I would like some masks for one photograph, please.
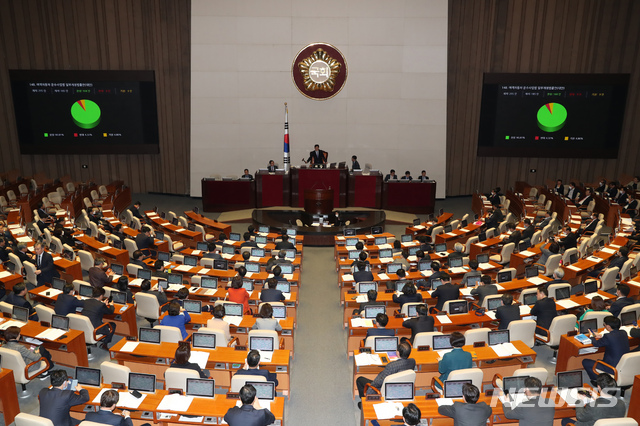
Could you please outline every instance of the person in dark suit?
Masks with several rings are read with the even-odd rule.
[[[145,256],[141,250],[135,250],[130,261],[131,264],[137,265],[144,269],[151,269],[143,260]]]
[[[31,303],[26,300],[27,292],[27,288],[25,283],[21,282],[14,285],[12,291],[7,294],[4,301],[5,302],[11,305],[29,309],[29,316],[31,320],[38,321],[39,319],[36,313],[34,308]]]
[[[84,301],[76,298],[75,295],[74,285],[71,283],[66,283],[63,287],[62,294],[59,294],[55,302],[54,308],[56,315],[62,315],[66,316],[70,313],[76,313],[76,308],[84,308]]]
[[[375,336],[395,336],[395,329],[386,329],[386,325],[388,324],[389,317],[384,313],[377,313],[374,323],[374,328],[368,328],[365,338],[363,341],[364,343],[368,337]]]
[[[429,178],[426,174],[426,170],[423,170],[422,169],[420,177],[419,175],[417,179],[420,182],[425,182],[429,180]]]
[[[536,322],[537,326],[544,328],[546,330],[537,329],[536,333],[542,335],[546,336],[552,321],[557,315],[555,301],[548,297],[548,291],[545,285],[537,288],[537,301],[531,310],[530,314],[537,317]]]
[[[435,298],[438,300],[434,308],[441,312],[443,306],[446,301],[459,299],[460,294],[459,287],[451,283],[450,279],[448,274],[442,273],[440,277],[444,283],[431,293],[431,298]]]
[[[520,231],[516,229],[516,227],[515,223],[511,222],[507,223],[507,230],[508,228],[509,235],[502,240],[503,245],[504,244],[515,243],[516,247],[522,239],[522,235]]]
[[[210,374],[208,370],[202,370],[197,363],[190,362],[191,350],[189,342],[185,341],[178,342],[178,347],[175,352],[174,360],[170,366],[172,368],[177,368],[193,370],[197,372],[201,378],[209,378]]]
[[[552,191],[561,196],[564,196],[565,189],[563,183],[564,182],[560,179],[558,179],[555,186]]]
[[[576,206],[581,210],[586,210],[590,202],[593,200],[591,188],[587,188],[585,191],[585,195],[581,199],[576,202]]]
[[[525,229],[521,232],[521,236],[522,240],[529,239],[531,239],[533,235],[535,232],[535,228],[532,224],[531,220],[527,218],[525,218],[524,223]]]
[[[69,383],[67,372],[63,370],[54,370],[50,372],[51,388],[43,388],[39,393],[40,411],[39,416],[49,419],[56,426],[71,426],[80,424],[80,420],[71,418],[70,413],[71,407],[89,402],[89,392],[78,384],[74,390],[64,390]]]
[[[622,246],[619,250],[617,254],[611,261],[607,267],[608,268],[619,267],[617,268],[621,269],[625,262],[628,261],[629,247],[625,246]]]
[[[440,271],[441,265],[439,261],[432,261],[431,264],[432,275],[428,277],[428,285],[431,289],[432,285],[432,281],[440,279],[444,282],[443,276],[447,276],[449,275],[445,272]]]
[[[635,302],[632,298],[628,297],[630,291],[630,287],[626,284],[620,284],[617,286],[616,293],[617,299],[612,303],[608,310],[613,316],[617,317],[625,306],[633,305]]]
[[[629,214],[632,219],[634,219],[637,213],[639,203],[637,199],[629,198],[628,203],[624,208],[624,209],[623,213],[628,214]]]
[[[28,246],[24,243],[18,243],[16,252],[15,253],[18,257],[22,264],[23,263],[28,262],[35,263],[33,256],[28,250]]]
[[[619,318],[612,316],[604,317],[604,328],[609,332],[604,334],[589,332],[589,336],[594,347],[604,347],[605,351],[602,361],[615,369],[621,357],[630,351],[629,337],[626,331],[620,330],[621,322]],[[584,359],[582,362],[583,367],[592,381],[596,381],[597,374],[592,371],[596,361],[592,359]],[[598,369],[602,372],[608,373],[614,375],[615,371],[599,363]]]
[[[582,231],[581,229],[581,234],[583,234],[589,232],[594,232],[597,226],[598,222],[599,222],[597,213],[594,212],[589,219],[588,219],[581,225]]]
[[[378,292],[372,289],[367,291],[367,301],[365,302],[360,303],[358,308],[354,309],[353,314],[356,315],[361,315],[363,311],[364,311],[366,306],[375,305],[380,305],[382,304],[377,302],[377,298]]]
[[[366,281],[373,281],[374,279],[372,272],[367,270],[367,264],[363,261],[359,260],[356,264],[357,271],[353,274],[355,283]]]
[[[51,215],[46,211],[42,202],[38,202],[37,205],[36,209],[39,217],[44,221],[53,219]]]
[[[558,242],[558,243],[563,250],[566,250],[570,248],[576,248],[578,239],[579,236],[577,232],[573,232],[570,227],[566,226],[564,229],[566,236]]]
[[[351,169],[352,171],[356,170],[360,170],[361,168],[359,162],[357,161],[357,157],[358,156],[354,155],[351,157],[352,165]]]
[[[575,409],[576,413],[576,419],[566,418],[562,420],[562,426],[567,426],[570,422],[577,426],[593,426],[595,422],[601,419],[614,418],[621,418],[625,416],[626,410],[626,405],[624,399],[617,397],[618,389],[615,379],[606,373],[600,373],[596,379],[596,390],[591,392],[591,398],[593,402],[588,403],[584,395],[578,394],[578,397],[584,401],[584,404],[578,404]]]
[[[492,210],[489,210],[489,214],[487,218],[485,223],[486,227],[487,230],[493,228],[497,228],[504,219],[504,216],[501,209],[500,208],[496,208]]]
[[[222,259],[222,256],[220,254],[216,253],[216,245],[214,242],[210,242],[209,244],[208,242],[208,252],[204,253],[203,254],[203,258],[220,259]]]
[[[487,195],[487,200],[491,203],[492,207],[493,205],[496,209],[501,203],[500,197],[497,190],[496,189],[492,189],[490,193],[490,194]]]
[[[570,199],[571,200],[575,200],[579,199],[581,194],[580,193],[576,186],[575,182],[570,182],[569,187],[569,189],[566,194],[566,198]]]
[[[141,206],[141,202],[140,201],[136,201],[130,209],[131,213],[132,211],[133,216],[139,219],[143,220],[144,218],[139,210]]]
[[[246,179],[253,180],[253,175],[250,174],[248,169],[244,169],[243,174],[241,177],[242,179]]]
[[[100,408],[98,412],[90,412],[86,414],[85,420],[87,421],[109,425],[118,426],[133,426],[129,410],[122,410],[121,415],[113,413],[119,400],[119,393],[115,390],[109,389],[102,394],[100,401]]]
[[[114,275],[112,271],[104,272],[109,267],[105,259],[101,257],[97,257],[94,261],[94,266],[90,268],[88,272],[90,284],[94,287],[102,287],[107,286],[112,282],[111,277]]]
[[[294,249],[296,248],[294,244],[293,243],[289,241],[289,236],[285,234],[283,234],[280,241],[276,243],[275,248],[277,250]]]
[[[520,311],[519,306],[513,304],[513,298],[512,294],[508,293],[504,293],[501,297],[502,301],[502,306],[499,306],[496,310],[496,319],[500,321],[498,328],[502,330],[507,329],[511,321],[515,321],[520,320]]]
[[[51,283],[53,278],[59,278],[59,274],[56,269],[54,264],[53,257],[49,253],[44,250],[44,244],[40,242],[37,242],[34,247],[36,264],[37,285],[40,286]]]
[[[595,191],[599,194],[603,194],[606,191],[607,187],[607,183],[605,179],[603,179],[599,181],[598,186]]]
[[[421,411],[414,403],[410,403],[405,407],[403,408],[402,413],[403,420],[405,425],[410,426],[414,426],[420,424],[421,415]]]
[[[411,336],[409,341],[413,345],[416,334],[423,332],[434,332],[434,318],[428,314],[428,309],[426,305],[417,305],[416,310],[418,317],[416,318],[411,318],[402,322],[402,327],[411,329]]]
[[[620,205],[623,206],[627,204],[628,195],[624,187],[621,187],[619,191],[618,195],[615,199],[615,202]]]
[[[151,228],[145,225],[141,229],[140,233],[136,237],[135,241],[137,246],[139,250],[146,250],[154,247],[154,239],[151,235]]]
[[[393,294],[392,298],[394,303],[398,303],[400,306],[400,310],[402,307],[405,303],[419,303],[423,301],[422,294],[418,293],[416,288],[414,284],[409,281],[404,286],[402,289],[402,294],[400,295]]]
[[[542,229],[551,223],[551,215],[549,211],[545,211],[545,215],[543,220],[539,223],[536,226],[537,229]]]
[[[481,306],[486,296],[493,295],[498,295],[498,289],[496,285],[491,283],[491,277],[487,275],[481,276],[481,282],[479,286],[471,290],[470,295],[477,295],[479,299],[478,304]]]
[[[401,180],[405,180],[412,181],[413,179],[410,173],[410,171],[406,171],[404,175],[401,179]]]
[[[328,153],[324,151],[319,149],[319,145],[317,143],[314,147],[314,151],[311,151],[307,160],[303,160],[306,164],[311,163],[313,167],[323,167],[327,164]]]
[[[277,374],[273,373],[266,369],[261,369],[259,364],[261,357],[259,351],[255,350],[251,350],[248,354],[243,369],[239,369],[234,375],[252,375],[265,377],[266,380],[275,382],[275,385],[278,386]]]
[[[240,390],[240,398],[243,405],[240,407],[234,406],[228,410],[224,417],[224,421],[231,426],[266,426],[275,422],[275,417],[267,408],[262,410],[256,397],[256,390],[251,384],[243,386]]]
[[[278,285],[278,280],[272,277],[267,280],[265,288],[263,288],[260,294],[260,302],[277,302],[284,301],[285,297],[283,293],[275,287]]]
[[[511,403],[502,403],[504,415],[507,419],[519,420],[519,426],[552,426],[554,422],[555,409],[554,402],[546,398],[542,398],[540,395],[542,384],[538,378],[531,376],[525,379],[525,394],[528,398],[526,403],[516,405]]]
[[[246,247],[254,248],[258,247],[258,244],[254,241],[251,240],[251,235],[248,231],[243,234],[243,241],[240,246],[241,248]]]
[[[383,370],[377,375],[373,381],[365,377],[361,376],[356,379],[356,384],[360,398],[363,398],[365,394],[364,391],[366,384],[369,384],[376,389],[380,389],[384,380],[387,376],[407,370],[414,370],[416,364],[415,359],[409,358],[411,351],[411,345],[406,342],[402,342],[397,346],[398,359],[387,364]],[[373,389],[368,389],[367,393],[373,393]],[[361,409],[361,401],[357,404]]]
[[[142,281],[140,286],[141,292],[154,295],[157,298],[158,302],[161,306],[167,303],[168,300],[166,294],[162,290],[162,288],[158,286],[158,290],[151,290],[151,281],[146,279]]]
[[[389,174],[386,175],[384,179],[385,183],[386,182],[390,180],[397,180],[398,178],[394,169],[391,169]]]
[[[113,302],[109,302],[105,297],[105,292],[104,288],[98,288],[94,287],[92,297],[93,298],[85,300],[83,310],[81,314],[89,318],[95,330],[96,329],[103,325],[103,319],[104,315],[114,314],[114,306]],[[99,346],[108,351],[108,345],[111,341],[115,332],[116,326],[115,322],[110,322],[107,327],[103,327],[95,333],[98,335],[106,335]]]
[[[606,192],[607,196],[611,199],[617,198],[616,197],[618,193],[618,190],[616,182],[611,181],[613,182],[609,182],[607,191]]]
[[[461,285],[464,286],[469,286],[470,282],[469,279],[472,278],[477,277],[481,277],[482,273],[481,272],[477,270],[479,266],[478,261],[475,259],[470,259],[469,262],[468,266],[470,270],[464,274],[461,281]]]
[[[268,165],[267,167],[267,171],[271,173],[276,172],[277,167],[275,164],[274,160],[270,160]]]
[[[462,388],[463,396],[465,402],[456,401],[451,405],[443,405],[438,407],[438,413],[454,419],[454,426],[484,426],[492,413],[492,408],[485,402],[477,402],[480,395],[479,389],[472,384],[465,383]]]

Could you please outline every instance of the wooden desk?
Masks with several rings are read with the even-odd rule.
[[[588,354],[579,354],[580,349],[593,347],[591,344],[583,345],[572,336],[563,335],[561,338],[558,350],[556,368],[555,373],[566,371],[582,369],[582,360],[587,359],[601,359],[605,349],[604,347],[600,347],[596,353]],[[629,339],[631,347],[640,344],[640,339],[635,339],[630,337]]]
[[[351,173],[348,177],[348,205],[354,207],[365,207],[369,208],[380,209],[382,204],[382,174],[379,172],[374,172],[369,175],[364,175],[361,173]]]
[[[185,211],[184,213],[188,219],[198,224],[202,225],[207,233],[214,234],[218,239],[221,232],[228,238],[231,231],[231,225],[225,224],[208,218],[192,211]]]
[[[197,246],[197,242],[203,241],[203,237],[200,232],[190,231],[179,226],[174,225],[162,218],[154,211],[145,211],[145,215],[153,222],[153,227],[158,230],[170,235],[174,243],[179,241],[183,243],[185,247],[195,248]]]
[[[202,198],[203,211],[208,212],[213,212],[248,209],[256,208],[255,199],[255,181],[245,179],[233,180],[216,180],[212,178],[205,178],[201,180]]]
[[[54,362],[72,367],[79,366],[89,366],[84,335],[83,331],[73,330],[68,330],[65,335],[68,337],[62,337],[54,341],[44,340],[43,346],[51,353]],[[43,326],[38,322],[30,321],[22,327],[20,332],[22,336],[33,338],[49,328]],[[9,319],[5,318],[0,318],[0,325]]]
[[[436,217],[435,221],[424,222],[419,225],[413,226],[408,226],[405,231],[405,234],[417,235],[420,234],[425,234],[428,229],[434,225],[444,225],[453,217],[453,213],[444,212],[443,215]]]
[[[383,185],[382,208],[388,210],[425,214],[429,214],[434,212],[435,203],[436,185],[436,181],[418,182],[387,181]]]
[[[635,375],[634,379],[632,391],[629,402],[629,407],[628,411],[627,416],[632,418],[636,420],[636,421],[640,423],[640,375]]]
[[[134,353],[121,351],[127,339],[122,339],[110,348],[110,357],[121,365],[128,366],[132,371],[136,372],[156,375],[158,381],[164,382],[164,373],[173,361],[178,344],[164,342],[160,344],[139,343]],[[216,379],[216,387],[229,388],[231,383],[231,376],[244,366],[248,351],[239,351],[232,347],[218,347],[213,350],[198,348],[192,351],[209,352],[209,358],[207,364],[211,377]],[[286,350],[275,350],[271,362],[260,362],[261,367],[277,374],[279,384],[277,389],[287,396],[290,391],[290,351]]]
[[[256,184],[256,206],[259,208],[278,206],[291,206],[291,182],[290,175],[283,172],[270,173],[265,171],[260,171],[255,174]]]
[[[293,207],[304,207],[304,189],[334,189],[334,197],[333,208],[346,207],[347,181],[348,170],[345,168],[329,169],[315,168],[303,168],[291,167],[291,201]]]
[[[84,233],[79,235],[74,235],[75,239],[83,243],[87,248],[90,251],[94,254],[94,257],[98,256],[107,259],[109,263],[114,262],[121,264],[126,267],[129,262],[129,254],[127,250],[114,248],[100,242],[92,237],[86,236]]]
[[[118,212],[122,212],[131,204],[132,200],[131,195],[131,191],[129,187],[124,186],[122,181],[114,182],[107,186],[107,188],[109,195],[103,202],[102,207],[103,211],[108,210],[114,210]],[[116,190],[118,193],[116,196]]]
[[[471,237],[477,234],[480,228],[480,225],[470,224],[463,228],[453,230],[449,233],[443,233],[436,235],[435,244],[443,243],[447,243],[447,248],[453,250],[455,244],[457,243],[466,244],[467,240]]]
[[[13,371],[9,369],[0,369],[0,410],[3,414],[4,420],[4,424],[8,425],[13,423],[15,417],[20,411]]]

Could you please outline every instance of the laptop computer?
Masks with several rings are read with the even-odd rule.
[[[421,220],[418,218],[414,219],[413,220],[413,226],[417,226],[421,224]]]
[[[251,385],[255,388],[256,392],[256,397],[260,400],[268,400],[272,401],[275,399],[276,391],[275,386],[275,382],[269,382],[271,381],[264,382],[260,382],[248,381],[244,384]]]
[[[387,244],[387,237],[382,236],[384,237],[375,237],[374,241],[374,245],[378,245],[376,246]]]
[[[371,229],[371,234],[374,235],[380,234],[384,231],[383,230],[382,226],[372,226]]]
[[[557,389],[569,389],[582,387],[583,383],[582,378],[582,370],[574,370],[570,371],[562,372],[557,373]]]
[[[412,246],[414,247],[409,247],[408,250],[409,256],[415,256],[416,254],[420,249],[420,247],[418,246]]]
[[[579,321],[579,332],[582,334],[588,335],[590,330],[597,332],[598,329],[597,324],[597,319],[593,318],[592,319],[588,319]]]
[[[453,347],[451,344],[450,340],[451,336],[450,334],[446,334],[444,335],[434,335],[433,338],[433,350],[441,350],[452,349]]]
[[[187,230],[194,232],[196,231],[196,228],[195,223],[191,222],[187,224]]]
[[[477,260],[479,264],[489,263],[489,255],[485,253],[482,253],[477,255],[476,260]]]
[[[157,255],[157,259],[162,261],[164,262],[168,262],[170,259],[170,253],[168,252],[158,252]]]
[[[274,339],[270,337],[250,336],[249,339],[249,350],[255,350],[273,352],[274,350]]]
[[[233,255],[235,254],[235,249],[233,246],[227,245],[223,245],[222,250],[222,254]]]
[[[155,238],[162,241],[164,240],[164,236],[165,236],[164,232],[160,231],[155,231]]]
[[[215,379],[187,378],[186,381],[186,395],[188,396],[213,398],[215,395]]]
[[[356,229],[350,228],[345,228],[343,231],[343,235],[346,236],[355,236],[356,234]]]
[[[393,256],[393,250],[391,249],[382,249],[380,250],[379,251],[379,258],[392,258]]]
[[[285,255],[285,259],[294,260],[295,260],[296,254],[296,249],[285,249],[284,251]]]
[[[262,225],[258,227],[258,232],[261,233],[269,233],[269,226]]]
[[[79,295],[83,297],[92,297],[93,295],[93,287],[89,285],[80,284],[79,289]]]
[[[279,281],[276,286],[276,289],[281,291],[283,293],[290,293],[291,291],[289,282]]]
[[[377,292],[378,286],[377,282],[374,282],[364,281],[357,284],[357,293],[361,294],[365,294],[370,290],[376,290]]]
[[[199,241],[201,242],[197,242],[196,247],[197,250],[204,251],[208,251],[208,243],[203,241]]]
[[[160,344],[161,342],[161,330],[157,329],[141,327],[139,330],[139,341],[145,343]]]
[[[265,249],[263,248],[259,248],[253,247],[255,248],[251,248],[251,257],[256,257],[260,258],[265,257]]]
[[[443,232],[445,233],[449,233],[452,232],[453,228],[452,230],[452,225],[447,225],[443,228]]]
[[[472,277],[467,277],[466,287],[475,287],[479,285],[481,281],[481,276],[470,276]]]
[[[464,314],[468,313],[468,303],[465,301],[453,301],[449,302],[449,315],[458,314]]]
[[[192,344],[193,348],[216,349],[216,335],[208,333],[196,333],[198,332],[192,334]]]
[[[53,328],[62,330],[67,331],[69,330],[69,323],[70,319],[66,316],[58,315],[52,315],[51,327]]]
[[[584,292],[585,294],[596,293],[598,290],[598,285],[597,281],[593,280],[589,280],[591,281],[585,281],[584,284]]]
[[[182,284],[182,275],[178,273],[170,273],[172,274],[168,274],[168,276],[167,280],[169,284]]]
[[[150,280],[152,276],[151,270],[145,269],[138,269],[136,275],[137,278]]]
[[[382,313],[386,313],[386,309],[385,305],[366,305],[364,308],[364,318],[369,319],[375,319],[378,314]]]
[[[499,283],[510,282],[512,279],[512,275],[511,271],[499,271],[497,274],[497,282]]]
[[[193,267],[198,266],[198,258],[195,256],[184,256],[184,259],[183,264],[189,266]]]
[[[213,289],[217,289],[218,285],[218,278],[216,277],[202,276],[201,278],[200,285],[202,288]]]
[[[351,247],[356,245],[358,243],[359,239],[357,238],[347,238],[345,242],[345,244],[347,247]]]
[[[574,253],[569,256],[569,264],[573,264],[577,262],[578,260],[578,254],[576,253]]]
[[[285,319],[287,316],[287,307],[283,305],[270,305],[272,306],[273,314],[273,318],[278,319]]]
[[[414,382],[398,382],[396,383],[385,383],[385,401],[392,401],[396,400],[403,401],[412,401],[414,398]]]
[[[528,293],[523,296],[523,304],[526,305],[533,305],[536,303],[537,299],[537,294],[534,292],[530,293]]]
[[[502,306],[502,299],[498,297],[499,298],[491,298],[487,299],[487,309],[492,311],[497,309],[498,307]]]
[[[461,257],[454,257],[449,259],[449,268],[460,267],[464,266],[463,265],[463,258]]]
[[[413,241],[413,236],[408,234],[403,234],[405,235],[401,235],[401,243],[405,243]]]
[[[233,241],[239,242],[241,240],[241,236],[240,233],[232,233],[234,232],[230,233],[229,238],[232,242]]]
[[[431,270],[431,260],[423,260],[418,263],[418,267],[419,271],[422,271]]]
[[[374,352],[393,352],[397,351],[398,343],[400,338],[396,336],[391,337],[383,336],[376,336],[374,339]]]
[[[130,372],[129,374],[128,389],[130,391],[135,390],[141,392],[154,393],[156,389],[156,376],[152,374],[146,374]]]
[[[623,326],[629,326],[633,325],[637,323],[637,315],[635,311],[628,311],[630,312],[625,312],[620,314],[621,324]]]
[[[525,387],[525,380],[531,376],[510,376],[503,378],[503,392],[506,394],[517,394],[524,393]]]
[[[268,241],[266,236],[256,235],[255,238],[255,242],[258,244],[267,244]]]
[[[530,266],[525,268],[525,277],[526,279],[530,278],[537,277],[539,273],[538,267],[536,266]]]
[[[351,260],[358,260],[361,251],[356,250],[352,250],[348,252],[348,259]]]
[[[78,382],[79,385],[87,386],[100,387],[101,385],[101,373],[100,369],[86,367],[76,366],[75,371],[75,378]]]
[[[52,288],[59,290],[63,290],[64,285],[66,285],[66,281],[63,279],[57,278],[53,278],[52,281]]]
[[[245,262],[244,266],[245,266],[246,271],[249,273],[259,273],[260,271],[260,264],[256,262]]]
[[[254,287],[254,283],[253,280],[247,278],[243,278],[242,281],[242,288],[243,288],[248,292],[249,292],[253,291]]]
[[[437,288],[443,284],[443,281],[440,279],[433,279],[431,282],[431,288],[432,290],[436,290]]]
[[[564,288],[560,288],[556,289],[555,295],[555,299],[556,301],[566,299],[570,297],[570,287],[562,287]]]
[[[435,244],[434,249],[435,252],[442,255],[447,253],[447,247],[446,243],[438,243],[440,244]]]
[[[487,235],[484,231],[479,234],[478,235],[478,242],[483,242],[487,240]]]
[[[125,292],[117,291],[111,291],[110,295],[112,298],[113,302],[119,304],[123,304],[123,305],[127,303],[127,295]]]
[[[518,251],[521,252],[526,251],[530,246],[530,240],[528,239],[527,239],[520,241],[520,243],[518,245]]]
[[[111,263],[110,265],[110,269],[112,270],[114,274],[119,275],[123,275],[124,271],[124,266],[120,264],[116,263]]]
[[[286,231],[286,235],[290,237],[295,238],[297,235],[297,230],[292,228],[287,228]]]
[[[190,313],[198,313],[198,314],[202,312],[202,302],[199,300],[183,300],[183,306],[185,310],[186,311]]]
[[[213,264],[213,269],[218,270],[227,270],[228,268],[228,261],[224,259],[214,259]]]
[[[472,384],[472,380],[446,380],[444,383],[444,398],[452,398],[456,399],[459,398],[463,398],[463,388],[464,384]]]
[[[243,316],[244,311],[243,308],[243,304],[231,303],[226,303],[224,304],[225,310],[225,316]]]
[[[390,273],[393,274],[397,273],[398,270],[403,268],[403,265],[399,263],[391,263],[387,265],[387,268],[386,271],[388,275]]]
[[[294,266],[291,264],[281,264],[277,265],[280,266],[281,270],[281,274],[293,274],[294,270]]]
[[[496,331],[492,331],[488,332],[488,345],[491,346],[504,343],[510,343],[510,335],[509,330],[498,330]]]
[[[410,304],[412,305],[408,305],[407,312],[407,316],[410,317],[418,317],[417,308],[420,305],[416,305]]]

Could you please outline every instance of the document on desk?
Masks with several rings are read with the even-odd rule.
[[[200,254],[201,252],[201,250],[192,250],[192,251],[191,255],[196,256]]]
[[[138,278],[131,280],[129,283],[130,286],[140,286],[143,280],[144,279]]]
[[[57,289],[49,288],[47,288],[47,289],[40,292],[39,295],[41,296],[48,297],[52,298],[57,296],[62,293],[62,291]],[[6,275],[2,275],[6,273],[6,271],[4,271],[0,273],[0,278],[4,278]],[[50,293],[47,296],[46,293]]]
[[[452,267],[454,268],[449,268],[449,271],[454,274],[463,274],[467,272],[465,268],[461,267]]]
[[[271,362],[273,357],[274,352],[272,351],[265,351],[259,350],[260,357],[260,361],[261,360],[265,362]]]
[[[486,315],[493,320],[496,320],[496,312],[491,310],[487,310],[486,312],[485,310],[485,315]]]
[[[486,247],[486,244],[482,243],[476,243],[474,244],[480,247]]]
[[[439,407],[440,406],[452,405],[454,404],[454,400],[451,398],[446,398],[442,397],[444,398],[436,398],[436,401]]]
[[[557,304],[561,306],[565,309],[569,309],[574,308],[579,306],[581,305],[569,299],[562,299],[564,300],[556,301]]]
[[[174,291],[176,292],[180,290],[180,289],[184,287],[184,285],[182,284],[169,284],[167,288],[168,291]]]
[[[231,325],[238,326],[239,326],[242,321],[243,317],[241,316],[226,315],[223,318],[224,321]]]
[[[38,339],[43,339],[52,341],[57,339],[66,333],[66,331],[64,330],[51,328],[44,331],[40,333],[35,337]]]
[[[209,296],[210,295],[214,295],[217,291],[217,289],[207,289],[204,293],[204,294]]]
[[[590,261],[598,263],[602,261],[603,259],[599,257],[593,255],[586,258],[586,259]]]
[[[579,349],[579,355],[590,354],[598,352],[598,348],[596,347],[585,347],[587,348],[583,348]]]
[[[294,275],[293,273],[291,274],[283,274],[282,276],[289,281],[293,280],[294,279]]]
[[[383,280],[389,280],[389,278],[387,274],[385,273],[379,273],[378,275],[378,279]]]
[[[173,270],[178,271],[184,272],[189,271],[190,271],[192,267],[188,265],[179,265]]]
[[[398,402],[384,402],[373,405],[377,419],[391,419],[397,416],[402,417],[403,404]]]
[[[345,274],[341,276],[343,277],[342,278],[343,282],[349,282],[354,281],[354,278],[352,274]]]
[[[571,265],[567,266],[567,268],[575,271],[581,271],[581,268],[578,267],[574,265]]]
[[[8,327],[15,326],[20,328],[27,324],[19,321],[12,320],[8,320],[0,324],[0,330],[6,330]]]
[[[379,355],[377,354],[360,353],[355,355],[354,358],[356,366],[382,365],[382,362]]]
[[[519,305],[520,313],[521,316],[530,314],[531,308],[529,305]]]
[[[452,348],[450,349],[442,349],[434,351],[438,354],[438,355],[440,359],[446,354],[452,351],[454,349]]]
[[[120,350],[122,352],[132,352],[136,349],[139,344],[139,342],[126,342]]]
[[[504,289],[504,287],[499,284],[495,284],[495,285],[498,290],[499,291],[503,291]]]
[[[498,357],[508,357],[514,355],[521,355],[521,352],[511,343],[501,343],[501,344],[490,346],[494,351]]]
[[[187,396],[176,394],[169,395],[165,395],[160,403],[157,407],[156,411],[174,411],[187,412],[194,398],[193,396]]]
[[[465,287],[460,289],[460,294],[464,296],[470,296],[473,289],[473,287]]]
[[[419,229],[417,230],[425,229],[425,226],[421,225],[416,225],[412,227],[415,229]]]
[[[283,295],[285,298],[285,300],[290,300],[291,298],[291,293],[283,293]]]
[[[234,255],[225,253],[221,253],[220,255],[223,259],[227,259],[227,260],[231,259]]]
[[[392,248],[391,244],[382,244],[377,246],[379,247],[377,248],[382,249],[392,249]]]
[[[425,271],[421,271],[421,274],[426,277],[430,277],[433,273],[433,271],[431,270],[423,270]]]
[[[534,277],[527,279],[528,282],[535,285],[540,285],[546,283],[546,280],[540,277]]]
[[[198,351],[192,351],[189,360],[189,362],[198,364],[199,365],[201,369],[205,369],[209,358],[209,354],[208,352]]]
[[[373,321],[370,319],[361,318],[357,317],[358,318],[351,318],[351,326],[355,328],[358,327],[373,327]]]
[[[124,408],[137,409],[148,395],[143,392],[140,398],[137,398],[128,392],[123,390],[122,392],[118,392],[119,396],[119,401],[116,406],[119,408]],[[103,388],[94,399],[93,403],[99,404],[102,394],[106,391],[111,389],[109,388]]]
[[[437,315],[436,317],[440,323],[441,324],[451,324],[452,322],[448,315]]]
[[[534,256],[536,253],[526,250],[525,251],[521,251],[519,254],[522,256],[529,257]]]
[[[386,264],[387,263],[392,263],[394,259],[392,258],[379,258],[380,263]]]
[[[271,410],[271,402],[273,401],[266,399],[258,399],[258,404],[260,407],[260,409],[267,409]],[[242,405],[243,405],[241,401],[237,401],[236,403],[236,407],[242,407]],[[223,419],[223,424],[227,424],[225,423]]]
[[[32,241],[30,237],[28,236],[24,236],[16,238],[16,241],[19,242],[28,243]]]
[[[204,268],[200,269],[197,273],[197,274],[204,275],[208,274],[211,270],[210,268]]]
[[[482,270],[486,270],[494,268],[490,263],[482,263],[477,267]]]
[[[603,251],[601,252],[612,254],[616,253],[616,250],[611,248],[606,247],[600,250]]]
[[[364,303],[368,301],[368,296],[364,295],[358,295],[355,300],[356,303]]]

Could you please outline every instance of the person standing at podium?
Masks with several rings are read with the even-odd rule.
[[[324,151],[319,149],[319,145],[317,143],[314,147],[314,151],[310,151],[309,158],[305,161],[303,158],[303,162],[312,164],[312,167],[325,167],[327,162],[328,153]]]

